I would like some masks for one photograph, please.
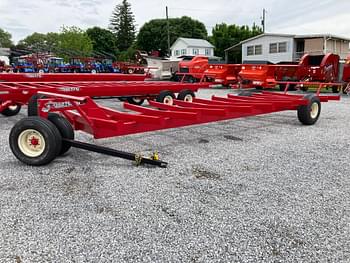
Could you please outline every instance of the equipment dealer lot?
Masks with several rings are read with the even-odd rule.
[[[334,262],[348,262],[350,258],[350,166],[349,157],[350,99],[344,95],[341,101],[332,101],[322,104],[322,114],[314,126],[302,126],[297,118],[295,111],[281,112],[208,124],[100,140],[94,140],[84,133],[77,133],[77,139],[96,143],[113,148],[150,155],[153,150],[158,150],[163,160],[169,163],[166,169],[143,166],[137,167],[128,161],[75,149],[45,167],[30,167],[21,163],[13,156],[8,145],[9,131],[18,120],[25,116],[25,111],[12,118],[0,117],[1,134],[0,161],[0,262],[7,262],[135,262],[268,262],[272,261],[295,262],[327,261]],[[214,90],[199,90],[197,97],[209,98]],[[116,99],[102,102],[112,107],[120,104]],[[228,90],[215,90],[216,95],[225,95]]]

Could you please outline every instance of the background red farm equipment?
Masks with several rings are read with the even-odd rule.
[[[230,94],[226,97],[213,96],[211,100],[193,98],[189,101],[183,100],[173,100],[173,105],[153,101],[149,101],[150,107],[145,107],[124,103],[124,107],[128,112],[116,110],[98,105],[89,97],[79,97],[47,92],[39,92],[35,110],[37,116],[33,116],[22,119],[12,128],[10,135],[10,147],[17,159],[29,165],[44,165],[53,161],[56,157],[65,153],[73,147],[108,155],[136,161],[137,164],[145,163],[162,167],[166,167],[167,163],[158,160],[158,154],[154,154],[151,158],[145,158],[140,155],[129,153],[74,140],[74,130],[79,130],[87,132],[97,138],[104,138],[185,126],[263,114],[288,110],[296,110],[300,122],[306,125],[312,125],[317,121],[320,115],[321,103],[333,99],[339,99],[339,96],[318,96],[313,94],[301,95],[279,94],[267,92],[243,94],[239,96]]]
[[[251,64],[252,65],[246,64],[242,65],[242,69],[239,75],[241,79],[243,88],[256,88],[260,89],[265,88],[274,88],[279,81],[280,90],[284,90],[286,84],[281,84],[282,81],[305,82],[305,81],[314,82],[328,82],[330,83],[338,81],[339,69],[339,56],[334,54],[320,55],[313,55],[305,54],[298,64],[289,63],[283,64]],[[338,91],[338,88],[334,86],[334,91]],[[292,88],[297,84],[294,84],[290,86]]]
[[[207,70],[205,70],[204,74],[210,76],[212,76],[213,80],[213,82],[217,84],[221,84],[225,86],[226,86],[239,83],[239,73],[241,70],[242,65],[240,64],[209,64],[209,66]]]
[[[141,65],[136,63],[122,62],[114,62],[113,64],[113,68],[117,69],[121,72],[125,74],[144,74],[145,72],[145,67]]]
[[[83,96],[103,98],[118,98],[121,100],[126,100],[132,104],[141,105],[145,99],[152,100],[172,105],[175,98],[175,93],[178,93],[177,100],[192,101],[195,95],[194,93],[200,88],[206,88],[210,85],[207,83],[193,83],[195,84],[172,82],[118,82],[115,81],[111,82],[0,82],[0,113],[5,116],[12,116],[18,114],[22,105],[28,104],[28,115],[36,115],[36,108],[38,97],[37,92],[46,92],[77,96]]]
[[[185,74],[188,81],[193,82],[199,81],[203,75],[210,76],[210,79],[213,83],[222,85],[227,86],[231,84],[236,84],[238,81],[238,74],[241,69],[241,64],[226,64],[218,62],[217,59],[212,59],[205,56],[195,56],[193,57],[186,57],[181,61],[179,63],[179,71],[178,75]]]

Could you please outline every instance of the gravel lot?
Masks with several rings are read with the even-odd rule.
[[[95,141],[83,133],[78,134],[78,139],[133,152],[149,154],[154,150],[159,150],[162,160],[169,162],[169,168],[137,167],[128,161],[73,149],[65,156],[57,159],[49,166],[37,168],[23,165],[14,158],[8,145],[8,133],[15,122],[26,115],[24,109],[19,116],[8,118],[0,117],[1,132],[0,137],[0,262],[276,262],[350,262],[350,97],[344,96],[341,102],[331,102],[323,104],[321,117],[315,126],[302,126],[297,119],[296,112],[286,112],[163,131]],[[202,90],[198,97],[208,97],[213,91]],[[224,94],[226,90],[214,90],[218,94]],[[119,105],[113,101],[109,101],[108,105]]]

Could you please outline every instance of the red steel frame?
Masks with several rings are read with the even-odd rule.
[[[109,73],[99,73],[95,74],[85,73],[41,73],[43,74],[37,73],[0,73],[0,82],[65,82],[100,81],[143,81],[150,76],[147,74],[131,74]]]
[[[185,126],[250,116],[288,110],[296,110],[303,105],[308,105],[309,101],[302,95],[287,94],[267,92],[266,91],[248,96],[238,96],[229,94],[226,98],[222,97],[213,96],[211,100],[201,99],[196,98],[191,102],[187,102],[175,100],[175,105],[172,106],[152,101],[148,102],[152,108],[133,105],[124,102],[124,109],[132,112],[125,112],[119,111],[106,107],[100,106],[93,101],[90,97],[80,97],[44,92],[38,92],[48,98],[38,100],[38,112],[41,117],[47,118],[49,112],[59,112],[65,116],[73,126],[75,130],[81,130],[93,135],[96,138],[104,138],[151,131]],[[340,96],[319,96],[321,102],[325,102],[329,100],[339,100]]]
[[[155,98],[162,90],[168,90],[174,93],[177,93],[185,89],[195,92],[200,88],[207,88],[210,83],[192,83],[166,82],[147,82],[138,82],[133,82],[49,82],[14,82],[0,82],[0,112],[10,106],[18,104],[21,105],[27,104],[30,98],[39,92],[46,92],[78,96],[101,97],[121,97],[126,96],[148,98]]]

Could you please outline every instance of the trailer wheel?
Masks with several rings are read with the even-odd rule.
[[[13,104],[15,105],[11,105],[7,108],[2,111],[1,114],[8,117],[17,115],[21,109],[21,105],[19,104]]]
[[[28,116],[38,116],[38,99],[42,99],[46,97],[45,96],[40,94],[35,94],[29,99],[28,103],[28,107],[27,110]]]
[[[62,137],[61,137],[60,133],[53,123],[46,119],[38,117],[27,117],[16,123],[16,125],[11,130],[9,140],[11,150],[18,160],[29,165],[38,166],[47,164],[54,160],[61,150]]]
[[[49,113],[48,116],[48,120],[54,124],[60,133],[62,138],[65,139],[74,140],[74,130],[72,126],[68,120],[64,117],[56,113]],[[69,142],[63,141],[62,140],[62,144],[61,149],[58,155],[62,155],[66,153],[71,148],[71,144]]]
[[[193,100],[195,97],[195,95],[193,91],[186,89],[181,91],[180,91],[177,97],[178,100],[182,100],[186,102],[193,102]]]
[[[135,71],[131,68],[130,67],[127,71],[128,74],[133,74],[134,72]]]
[[[96,69],[92,69],[91,72],[92,74],[96,74],[97,73]]]
[[[317,122],[321,112],[321,106],[320,99],[316,96],[313,94],[309,94],[304,97],[304,98],[309,100],[309,101],[308,105],[303,105],[298,108],[297,112],[298,118],[301,123],[305,125],[312,125]]]
[[[156,96],[156,101],[162,103],[169,105],[173,105],[175,97],[174,93],[168,90],[164,90],[166,91],[161,91],[157,97]]]
[[[142,105],[145,100],[145,99],[140,98],[136,97],[127,97],[126,100],[131,104],[138,105]]]

